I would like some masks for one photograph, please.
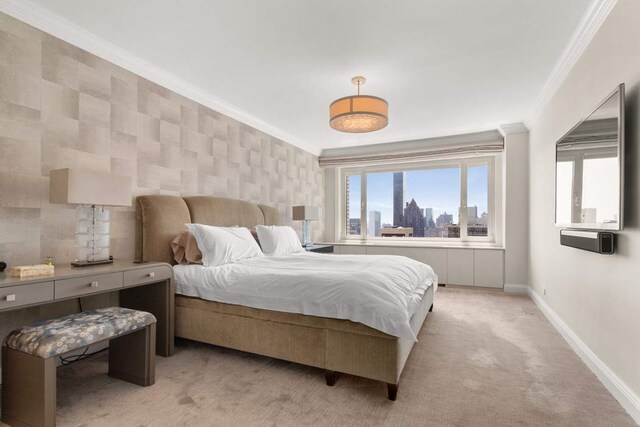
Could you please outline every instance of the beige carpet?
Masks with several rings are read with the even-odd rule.
[[[239,425],[444,425],[505,426],[522,425],[619,426],[634,425],[632,420],[564,341],[527,297],[507,295],[503,292],[440,287],[433,312],[429,315],[401,378],[398,400],[392,403],[386,399],[386,389],[383,383],[342,375],[334,387],[325,386],[322,370],[191,342],[178,341],[176,357],[157,359],[156,384],[149,388],[142,388],[106,377],[107,364],[103,355],[58,369],[58,425],[116,426]]]

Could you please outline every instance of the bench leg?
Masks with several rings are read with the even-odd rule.
[[[2,422],[14,426],[55,426],[56,410],[56,357],[45,359],[29,354],[3,347],[2,352]]]
[[[154,384],[155,380],[156,325],[153,323],[147,327],[120,337],[110,340],[109,345],[109,376],[116,378],[142,386],[149,386]]]

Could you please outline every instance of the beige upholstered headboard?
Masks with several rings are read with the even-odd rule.
[[[258,205],[244,201],[218,197],[201,196],[184,198],[177,196],[149,195],[137,197],[136,210],[136,260],[163,262],[174,264],[173,253],[170,247],[170,243],[184,228],[185,223],[197,223],[220,226],[233,226],[237,225],[250,228],[260,224],[267,225],[279,225],[279,212],[274,208],[263,205]]]

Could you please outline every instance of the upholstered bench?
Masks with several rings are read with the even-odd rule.
[[[54,426],[56,413],[56,357],[100,342],[109,341],[109,375],[142,386],[151,386],[155,380],[155,355],[156,319],[151,313],[118,307],[110,307],[83,312],[22,327],[13,331],[5,338],[2,349],[2,421],[11,425]]]

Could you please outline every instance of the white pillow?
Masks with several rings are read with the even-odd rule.
[[[199,224],[186,223],[186,226],[195,238],[199,248],[202,253],[202,261],[205,266],[218,266],[234,262],[248,258],[264,256],[260,248],[248,229],[243,227],[221,227]]]
[[[257,235],[264,254],[272,256],[283,255],[305,251],[301,244],[297,234],[290,226],[271,226],[257,225],[256,228]]]

